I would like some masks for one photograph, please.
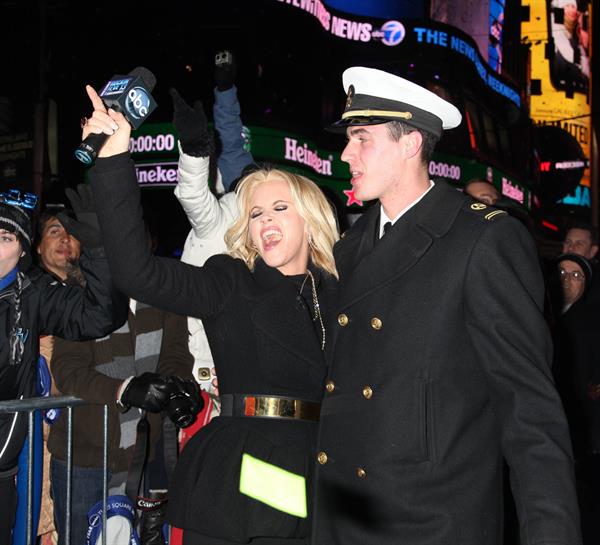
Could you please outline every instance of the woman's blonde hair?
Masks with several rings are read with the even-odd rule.
[[[284,180],[289,186],[293,202],[299,214],[306,222],[308,226],[310,259],[314,265],[338,277],[333,255],[333,245],[339,238],[339,233],[333,208],[317,185],[306,177],[279,169],[264,168],[253,172],[242,179],[236,188],[239,217],[224,235],[230,256],[242,259],[253,271],[255,260],[259,255],[251,240],[249,232],[250,212],[250,201],[255,188],[260,184],[274,180]]]

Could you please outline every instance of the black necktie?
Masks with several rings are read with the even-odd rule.
[[[390,220],[383,225],[383,233],[381,237],[382,238],[387,234],[392,226],[392,222]]]

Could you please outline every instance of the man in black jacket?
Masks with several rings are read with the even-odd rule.
[[[468,198],[442,182],[430,182],[427,165],[442,130],[458,126],[462,116],[453,105],[409,81],[378,70],[354,66],[344,73],[344,87],[348,95],[342,119],[333,126],[349,138],[341,158],[349,164],[356,199],[379,200],[347,233],[334,249],[340,280],[340,300],[329,346],[330,367],[321,414],[313,542],[317,545],[378,545],[382,544],[501,545],[503,460],[508,463],[520,524],[522,545],[572,545],[580,543],[579,520],[567,423],[550,371],[551,343],[541,310],[544,288],[533,241],[521,224],[505,212]]]
[[[82,258],[81,265],[87,280],[86,288],[64,285],[43,274],[31,278],[25,273],[31,261],[32,233],[30,218],[19,202],[5,196],[0,197],[0,400],[13,400],[32,397],[39,353],[39,334],[55,334],[70,339],[85,339],[101,337],[120,326],[126,318],[127,301],[113,286],[104,253],[97,236],[95,241],[89,239],[88,249]],[[0,513],[0,543],[10,543],[10,534],[16,501],[14,478],[17,471],[17,460],[27,429],[27,413],[0,413]],[[89,230],[74,220],[71,226],[89,234]]]

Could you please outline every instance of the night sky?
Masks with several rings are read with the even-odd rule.
[[[157,76],[157,85],[153,94],[159,105],[150,121],[171,121],[172,109],[168,88],[174,85],[188,101],[199,97],[204,102],[207,115],[211,118],[214,54],[221,49],[232,48],[239,65],[238,87],[244,122],[297,130],[332,150],[344,144],[323,132],[323,127],[337,115],[344,98],[340,78],[349,56],[370,56],[369,46],[359,48],[337,38],[328,38],[325,47],[318,24],[311,16],[274,1],[241,1],[227,0],[194,2],[175,0],[163,3],[159,10],[149,3],[123,2],[116,4],[50,0],[39,2],[24,0],[0,1],[2,28],[0,35],[2,82],[0,96],[9,96],[13,116],[9,121],[11,132],[32,131],[34,102],[40,97],[55,100],[57,107],[59,159],[59,178],[46,183],[46,187],[74,186],[81,181],[84,172],[72,154],[80,139],[79,119],[91,111],[83,85],[89,83],[98,88],[114,74],[125,74],[140,65],[149,68]],[[331,97],[330,104],[321,104],[324,87]],[[312,65],[320,68],[311,74]]]

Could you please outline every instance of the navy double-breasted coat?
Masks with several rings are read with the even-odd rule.
[[[318,447],[318,467],[313,536],[314,545],[434,545],[494,545],[502,543],[503,505],[503,459],[507,460],[519,517],[523,544],[579,544],[578,516],[567,423],[550,374],[551,342],[541,313],[544,287],[532,238],[519,222],[503,212],[472,201],[445,184],[439,183],[415,206],[407,212],[379,242],[375,242],[379,206],[374,207],[350,229],[334,250],[340,278],[340,298],[330,340],[330,366],[322,409]]]

